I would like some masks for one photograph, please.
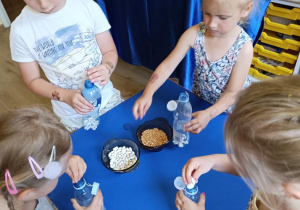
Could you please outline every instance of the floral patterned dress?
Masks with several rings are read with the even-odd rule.
[[[242,29],[239,36],[235,42],[224,56],[218,60],[214,62],[209,61],[206,54],[204,42],[205,42],[205,35],[206,29],[204,24],[200,22],[199,27],[199,32],[198,32],[193,46],[195,54],[196,66],[194,73],[193,88],[193,92],[205,100],[212,104],[214,104],[220,97],[226,89],[233,67],[235,64],[239,53],[242,48],[247,41],[252,41],[248,34]],[[247,76],[243,89],[250,85],[250,81]],[[230,111],[230,108],[226,111]]]

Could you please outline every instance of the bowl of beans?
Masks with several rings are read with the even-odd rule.
[[[138,167],[140,154],[140,149],[138,145],[135,141],[128,139],[122,139],[114,138],[116,139],[111,139],[107,141],[104,143],[102,152],[101,156],[101,160],[104,166],[111,171],[118,173],[125,173],[133,171]]]
[[[152,151],[154,152],[161,151],[169,142],[172,139],[173,133],[172,127],[171,127],[166,119],[161,117],[148,121],[147,121],[140,125],[137,130],[136,135],[141,147],[145,150]]]

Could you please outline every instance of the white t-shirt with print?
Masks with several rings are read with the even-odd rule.
[[[102,54],[96,40],[96,34],[104,32],[110,29],[110,25],[98,4],[91,0],[66,0],[65,6],[60,10],[52,14],[47,14],[36,12],[28,6],[25,6],[21,13],[11,25],[10,42],[11,47],[12,59],[17,62],[30,62],[37,61],[48,79],[53,85],[67,89],[82,89],[84,82],[87,78],[86,71],[95,66],[101,64],[102,58]],[[56,100],[51,100],[54,111],[59,117],[69,119],[81,117],[74,109],[67,104]],[[106,105],[113,93],[113,86],[110,80],[106,85],[101,88],[102,99],[101,108]]]

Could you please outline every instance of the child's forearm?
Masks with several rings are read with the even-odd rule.
[[[156,69],[150,78],[147,84],[143,93],[145,95],[150,95],[152,96],[156,91],[169,77],[173,71],[173,69],[172,68],[168,68],[166,64],[162,63],[156,68]]]
[[[212,156],[214,163],[212,169],[216,171],[223,172],[235,175],[239,175],[238,174],[236,170],[232,164],[227,154],[216,154],[212,155]]]
[[[110,51],[109,51],[104,54],[103,53],[102,64],[104,64],[109,70],[109,74],[111,75],[115,69],[118,61],[118,55],[116,50],[112,50]]]
[[[230,107],[235,104],[237,92],[225,91],[223,95],[217,100],[217,102],[210,107],[206,109],[207,113],[208,111],[211,119],[212,119],[219,115],[220,114],[225,111]]]
[[[53,85],[47,81],[41,78],[37,78],[28,83],[27,85],[28,89],[32,91],[34,93],[43,97],[50,99],[59,101],[66,102],[68,95],[68,90]]]

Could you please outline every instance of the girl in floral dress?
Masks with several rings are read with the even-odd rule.
[[[166,80],[185,56],[189,49],[193,48],[195,53],[196,67],[194,75],[193,88],[193,92],[212,104],[212,106],[204,110],[192,113],[193,120],[184,125],[186,131],[196,134],[206,127],[210,120],[227,110],[234,105],[236,96],[242,89],[249,85],[249,80],[247,77],[253,54],[253,48],[251,39],[248,35],[238,24],[238,23],[248,17],[252,9],[253,5],[252,0],[203,0],[203,22],[193,26],[184,32],[174,49],[166,59],[157,67],[147,85],[143,94],[135,103],[133,107],[133,114],[136,119],[144,117],[152,102],[152,97],[155,92]]]

